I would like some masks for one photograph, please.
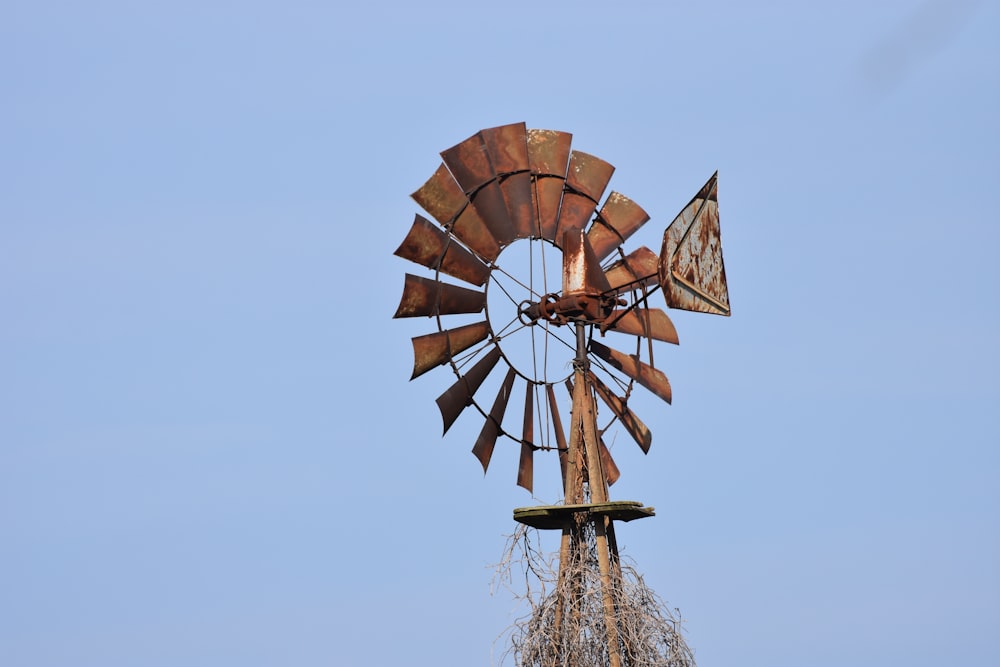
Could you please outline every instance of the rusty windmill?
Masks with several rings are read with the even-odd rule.
[[[728,316],[729,303],[720,245],[716,174],[711,177],[665,231],[659,255],[644,246],[628,252],[625,242],[650,219],[640,205],[616,191],[601,200],[615,168],[597,157],[571,149],[570,133],[529,129],[522,123],[483,130],[442,153],[443,163],[412,197],[438,224],[418,215],[396,254],[431,270],[429,276],[406,274],[403,295],[394,317],[431,317],[438,330],[413,339],[415,378],[439,366],[450,365],[458,379],[436,399],[447,431],[468,407],[476,410],[484,423],[472,450],[486,472],[498,443],[509,442],[518,450],[517,485],[533,491],[535,452],[554,453],[561,471],[563,504],[516,509],[514,519],[536,528],[561,530],[559,594],[550,616],[552,650],[541,664],[579,664],[567,639],[582,584],[568,565],[590,553],[599,571],[603,663],[616,667],[642,663],[620,618],[621,570],[613,522],[653,516],[653,509],[634,501],[610,501],[608,489],[620,476],[603,436],[609,427],[619,423],[645,453],[651,446],[652,434],[628,405],[636,383],[669,404],[672,392],[666,376],[654,366],[654,341],[678,344],[676,330],[665,312],[653,306],[650,297],[660,290],[668,307]],[[523,402],[523,410],[507,411],[512,396]],[[615,347],[602,343],[607,333]]]

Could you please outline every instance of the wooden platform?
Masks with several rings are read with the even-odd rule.
[[[640,501],[613,501],[612,502],[568,505],[554,505],[518,508],[514,510],[513,516],[516,521],[538,529],[561,529],[573,519],[573,515],[581,512],[593,515],[603,515],[613,520],[628,521],[655,515],[655,509],[651,507],[644,507]]]

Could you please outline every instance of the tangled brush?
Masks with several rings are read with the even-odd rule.
[[[607,667],[610,663],[604,602],[593,524],[578,526],[585,548],[572,550],[560,576],[558,554],[546,554],[526,526],[521,525],[509,539],[503,560],[497,567],[497,578],[518,598],[530,605],[530,613],[517,620],[502,637],[506,644],[500,664],[510,659],[519,667]],[[619,661],[622,667],[695,667],[694,655],[682,637],[679,615],[673,615],[632,566],[614,562],[611,590],[617,628]],[[517,592],[512,586],[512,568],[516,563],[524,567],[525,589]]]

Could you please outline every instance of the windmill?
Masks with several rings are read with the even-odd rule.
[[[620,621],[622,577],[614,524],[654,515],[654,509],[636,501],[611,501],[608,489],[621,475],[603,436],[616,423],[647,453],[653,440],[650,430],[628,405],[636,384],[669,404],[672,394],[668,379],[654,364],[654,341],[678,344],[677,332],[665,311],[654,306],[650,297],[661,291],[668,307],[729,316],[730,312],[720,242],[716,174],[709,179],[665,231],[659,254],[644,246],[628,251],[626,241],[651,218],[637,203],[615,191],[603,197],[615,167],[597,157],[572,149],[570,133],[529,129],[522,122],[483,130],[441,153],[443,163],[412,196],[436,223],[418,214],[396,254],[428,269],[431,276],[406,274],[403,295],[394,317],[430,317],[438,330],[412,339],[415,360],[411,380],[439,366],[450,366],[457,379],[437,399],[446,433],[466,409],[478,412],[484,423],[471,450],[486,472],[498,446],[512,445],[517,453],[516,484],[533,491],[535,453],[552,455],[559,463],[563,504],[515,509],[514,519],[528,526],[561,531],[558,595],[549,618],[552,664],[577,664],[566,638],[583,584],[570,564],[590,553],[596,555],[603,625],[602,661],[614,667],[640,664]],[[507,410],[515,396],[524,409]]]

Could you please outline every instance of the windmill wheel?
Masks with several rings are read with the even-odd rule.
[[[663,310],[649,307],[647,297],[660,286],[659,256],[644,246],[627,254],[622,244],[650,218],[638,204],[614,191],[600,203],[615,168],[597,157],[571,149],[570,133],[529,129],[522,123],[483,130],[442,153],[443,163],[412,197],[438,224],[419,215],[395,254],[432,270],[428,276],[407,275],[396,317],[434,317],[438,330],[412,339],[415,359],[411,380],[438,366],[450,365],[458,379],[437,400],[446,433],[467,407],[473,406],[485,420],[473,450],[486,472],[500,437],[520,444],[517,484],[532,491],[534,451],[566,452],[566,440],[559,403],[569,399],[561,387],[572,374],[578,335],[586,338],[588,378],[594,394],[608,408],[607,423],[619,422],[646,453],[652,434],[627,406],[635,382],[669,403],[672,394],[666,377],[652,365],[653,339],[677,344],[676,330]],[[618,469],[602,441],[601,452],[608,484],[618,479]],[[624,335],[625,353],[598,341],[607,332]],[[514,395],[523,396],[524,412],[506,409]],[[496,391],[486,387],[491,377]]]

